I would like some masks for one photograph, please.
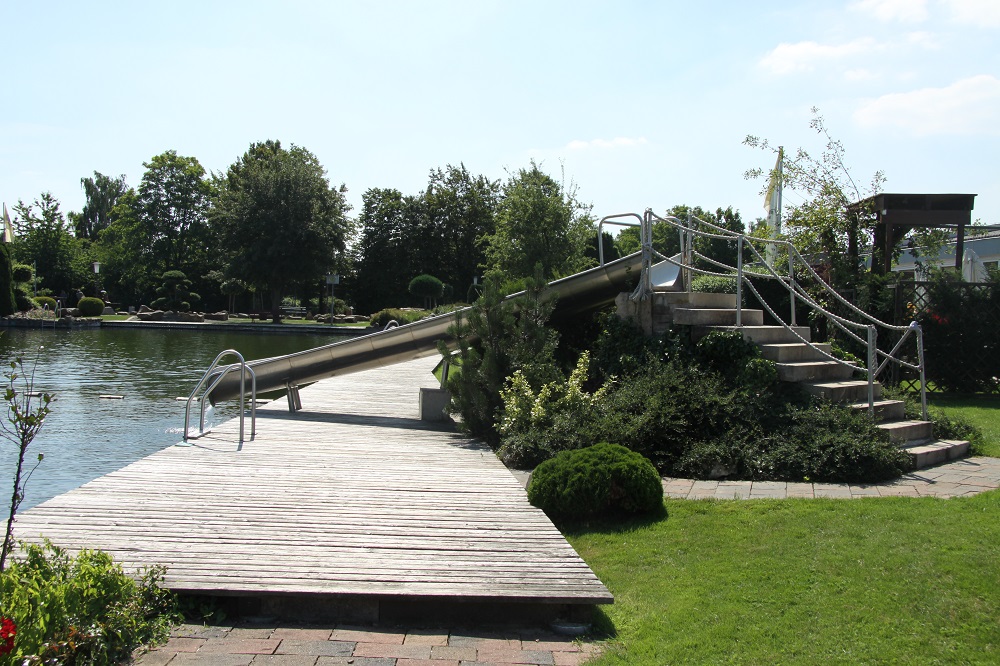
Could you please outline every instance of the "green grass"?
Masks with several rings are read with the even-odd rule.
[[[994,457],[1000,457],[1000,396],[971,395],[928,394],[928,404],[952,417],[959,417],[971,423],[983,432],[983,441],[978,448],[978,453]]]
[[[899,498],[844,500],[667,501],[668,517],[663,520],[599,526],[567,533],[571,542],[615,596],[615,604],[600,612],[599,624],[612,635],[609,651],[594,664],[747,664],[1000,663],[1000,490],[969,498],[947,500]]]

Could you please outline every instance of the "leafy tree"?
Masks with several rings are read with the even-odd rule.
[[[546,279],[568,275],[592,264],[585,256],[586,247],[592,234],[593,221],[589,215],[589,208],[579,204],[572,192],[567,193],[561,185],[542,171],[533,161],[529,169],[521,169],[505,183],[497,214],[495,232],[485,237],[486,266],[491,271],[512,279],[531,276],[537,263]]]
[[[208,248],[215,246],[210,240],[208,218],[213,192],[213,184],[206,176],[205,170],[196,158],[180,156],[173,150],[169,150],[144,163],[146,170],[138,189],[134,204],[141,226],[138,231],[146,236],[145,241],[150,247],[146,269],[157,275],[168,270],[179,269],[199,277],[205,274],[211,265],[208,261]]]
[[[198,294],[190,291],[191,282],[182,271],[173,270],[165,272],[161,275],[162,284],[157,290],[158,298],[151,303],[153,308],[185,312],[191,309],[192,304],[197,303],[201,298]]]
[[[417,276],[411,280],[408,287],[408,291],[414,295],[424,299],[425,310],[431,307],[436,307],[438,299],[444,295],[445,287],[444,283],[434,276],[427,274],[423,274]]]
[[[353,294],[359,307],[369,311],[397,305],[407,290],[406,276],[432,272],[448,284],[457,286],[463,295],[472,284],[485,257],[479,239],[493,231],[499,184],[480,176],[473,177],[465,167],[449,165],[443,169],[431,170],[427,189],[415,196],[406,196],[394,189],[371,189],[364,194],[360,219],[361,237],[356,247],[357,277]]]
[[[85,282],[87,277],[88,256],[86,246],[72,235],[61,211],[59,202],[49,193],[45,192],[30,205],[20,200],[14,207],[15,217],[13,221],[17,234],[13,244],[13,255],[17,261],[34,266],[43,285],[52,292],[68,291]]]
[[[163,273],[151,269],[159,263],[155,256],[148,228],[141,216],[137,194],[131,189],[121,196],[116,205],[109,225],[98,233],[98,241],[94,246],[94,252],[102,264],[101,271],[107,285],[114,285],[117,300],[134,304],[147,303],[152,300],[157,285],[156,278]]]
[[[97,241],[99,233],[111,223],[115,206],[124,194],[129,191],[124,175],[112,178],[95,171],[93,178],[87,177],[81,179],[81,185],[84,190],[87,202],[80,213],[69,213],[68,217],[73,224],[77,238],[87,238],[93,241]]]
[[[346,187],[331,188],[323,168],[316,157],[306,149],[293,145],[288,149],[282,148],[279,141],[269,141],[251,144],[248,151],[231,166],[222,180],[215,220],[219,227],[223,247],[229,252],[232,260],[229,271],[231,276],[270,292],[272,317],[275,323],[280,322],[280,300],[292,284],[314,279],[329,270],[335,261],[335,254],[343,252],[351,225],[346,215],[350,208],[345,199]]]
[[[537,390],[546,384],[562,377],[555,359],[555,351],[558,344],[558,333],[545,325],[555,306],[554,299],[542,293],[545,285],[539,269],[533,278],[528,278],[525,293],[517,299],[505,300],[496,280],[488,276],[482,295],[471,308],[466,321],[460,321],[449,330],[458,342],[458,360],[462,370],[450,377],[448,387],[451,392],[453,407],[463,416],[463,427],[473,434],[484,439],[495,449],[500,443],[498,423],[503,407],[501,391],[507,378],[520,369],[528,385]],[[451,352],[442,343],[440,352],[450,358]]]
[[[827,257],[832,285],[839,288],[857,288],[862,265],[861,257],[872,250],[875,216],[870,207],[851,206],[879,193],[886,179],[882,171],[876,171],[867,185],[857,181],[845,161],[846,151],[841,141],[832,137],[818,109],[814,107],[810,126],[826,143],[818,158],[801,147],[792,156],[782,151],[781,183],[786,190],[799,190],[807,199],[801,204],[785,208],[786,234],[801,253]],[[765,139],[748,135],[743,144],[778,155],[780,150]],[[766,172],[759,168],[746,171],[745,177],[752,180],[767,175],[762,195],[778,175],[777,171]]]

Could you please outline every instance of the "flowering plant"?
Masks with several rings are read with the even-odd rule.
[[[16,626],[12,619],[5,617],[0,617],[0,655],[9,653],[13,650],[16,633]]]

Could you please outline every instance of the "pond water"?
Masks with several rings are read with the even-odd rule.
[[[45,457],[28,482],[21,511],[182,440],[185,403],[176,397],[187,397],[216,355],[227,348],[237,349],[248,360],[296,352],[337,341],[338,337],[294,334],[256,334],[206,331],[117,329],[103,328],[75,330],[6,329],[0,333],[0,361],[22,356],[27,370],[35,365],[34,389],[54,394],[53,408],[25,458],[28,470],[41,452]],[[0,439],[0,508],[8,512],[17,452],[13,444]],[[238,404],[220,405],[215,421],[238,414]],[[101,399],[101,395],[125,396],[123,400]]]

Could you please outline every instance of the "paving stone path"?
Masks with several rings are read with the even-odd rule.
[[[734,481],[706,481],[666,477],[662,480],[666,496],[684,499],[841,498],[882,497],[932,497],[947,498],[973,495],[1000,487],[1000,458],[972,457],[917,471],[890,482],[878,484],[844,484]]]
[[[599,649],[596,645],[537,629],[511,629],[494,632],[462,630],[425,630],[337,626],[314,627],[266,625],[250,623],[231,626],[182,625],[174,629],[168,643],[136,658],[135,664],[143,666],[241,666],[262,665],[285,666],[320,666],[346,664],[361,666],[506,666],[517,664],[531,664],[557,666],[576,666],[595,656]]]

